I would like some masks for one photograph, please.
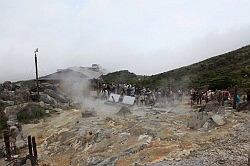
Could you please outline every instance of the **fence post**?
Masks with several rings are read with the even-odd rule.
[[[37,159],[37,151],[36,144],[35,137],[32,137],[32,143],[34,155]]]
[[[10,141],[9,136],[10,138],[9,133],[9,131],[8,130],[4,130],[3,132],[5,145],[6,153],[7,160],[10,161],[11,159],[11,152],[10,145]]]
[[[28,136],[28,141],[29,155],[33,156],[31,155],[33,155],[32,147],[32,143],[31,136]]]

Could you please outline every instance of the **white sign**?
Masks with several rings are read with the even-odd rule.
[[[109,98],[108,101],[113,102],[119,102],[120,95],[111,93]]]
[[[135,100],[135,97],[128,96],[124,96],[122,103],[125,104],[129,105],[133,105]]]

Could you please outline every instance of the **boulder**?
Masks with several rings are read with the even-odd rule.
[[[12,81],[5,81],[2,85],[4,90],[11,91],[12,91],[13,87],[12,83],[10,82]]]
[[[124,118],[127,114],[128,115],[132,114],[129,108],[125,106],[123,106],[117,113],[117,115],[124,116]]]
[[[14,119],[11,117],[16,117],[19,112],[24,112],[31,118],[38,116],[37,113],[39,113],[33,110],[36,110],[41,109],[41,105],[38,103],[32,102],[28,102],[30,103],[25,103],[17,105],[6,107],[4,111],[6,115],[9,119]]]
[[[210,118],[219,126],[221,126],[225,124],[227,122],[223,119],[225,118],[221,116],[216,114],[217,115],[214,115]]]
[[[250,111],[250,101],[246,102],[244,102],[239,104],[237,108],[237,111]]]
[[[203,126],[203,129],[208,130],[212,129],[217,126],[216,125],[216,124],[210,117],[205,123]]]
[[[6,101],[14,101],[15,99],[15,95],[14,91],[5,91],[1,93],[0,94],[0,99]]]
[[[97,165],[103,161],[103,157],[101,156],[92,156],[88,157],[87,161],[88,165]]]
[[[0,93],[4,91],[4,89],[1,83],[0,85]]]
[[[44,93],[47,94],[52,97],[58,101],[62,103],[67,103],[68,102],[67,98],[63,95],[59,93],[57,93],[57,92],[50,89],[46,89],[45,88]]]
[[[218,101],[208,101],[210,102],[206,103],[205,107],[203,109],[207,112],[214,112],[214,113],[218,112],[220,105]]]
[[[25,104],[21,104],[17,105],[11,106],[6,107],[4,111],[7,117],[10,117],[11,115],[15,115],[20,111],[23,109],[24,105]]]
[[[92,108],[91,110],[86,110],[81,112],[82,117],[85,118],[89,117],[93,117],[97,116],[97,115],[96,111]]]
[[[58,103],[57,107],[62,109],[63,110],[67,110],[71,108],[69,104],[70,103],[62,103],[58,102],[57,105]]]
[[[13,106],[15,104],[14,101],[6,101],[0,100],[0,105],[6,105]]]
[[[189,127],[191,129],[198,129],[202,127],[206,122],[209,118],[210,117],[206,112],[202,111],[203,112],[197,112],[192,115],[191,116],[189,120],[188,119],[187,127]]]
[[[11,126],[10,129],[10,141],[14,144],[15,144],[17,137],[18,136],[20,132],[19,129],[15,126]]]
[[[49,89],[54,91],[58,88],[54,85],[49,83],[42,83],[40,84],[42,88],[42,89],[46,90],[44,89]]]
[[[58,104],[56,100],[52,97],[46,94],[40,94],[40,101],[44,101],[43,102],[50,105],[54,107],[57,107]]]
[[[17,89],[15,92],[15,100],[21,102],[26,102],[30,101],[31,97],[30,99],[30,94],[28,90],[23,90]]]
[[[152,136],[151,136],[144,134],[145,135],[140,135],[138,138],[139,143],[140,142],[144,142],[144,140],[146,144],[150,144],[152,141]]]

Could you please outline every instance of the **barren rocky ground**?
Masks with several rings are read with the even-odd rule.
[[[96,114],[92,117],[82,117],[83,110],[66,110],[56,109],[56,111],[51,113],[51,116],[41,120],[36,124],[26,124],[22,126],[22,131],[25,139],[29,135],[36,136],[37,140],[39,165],[56,165],[60,166],[65,165],[79,166],[90,165],[153,165],[157,166],[164,165],[232,165],[247,165],[250,146],[249,141],[249,131],[250,123],[249,113],[245,112],[235,112],[230,108],[220,108],[220,116],[224,118],[224,123],[219,125],[212,125],[207,123],[198,128],[190,127],[190,122],[202,123],[199,117],[195,121],[194,117],[198,114],[198,109],[191,109],[188,104],[174,105],[164,108],[155,108],[135,107],[131,108],[131,114],[121,115],[116,114],[120,108],[119,106],[111,106],[105,105],[99,100],[95,109]],[[28,152],[27,149],[23,149],[21,155],[25,156]]]

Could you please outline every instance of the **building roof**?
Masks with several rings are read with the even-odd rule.
[[[85,75],[79,72],[69,69],[64,69],[48,75],[46,76],[40,77],[39,80],[51,80],[68,81],[75,81],[81,79],[79,80],[83,79],[87,79],[89,78]]]
[[[68,81],[75,81],[85,79],[86,80],[94,79],[98,79],[101,75],[106,74],[107,74],[107,71],[103,69],[99,66],[99,68],[94,67],[72,67],[65,69],[58,70],[57,72],[50,74],[46,76],[40,77],[39,80],[51,80]]]

